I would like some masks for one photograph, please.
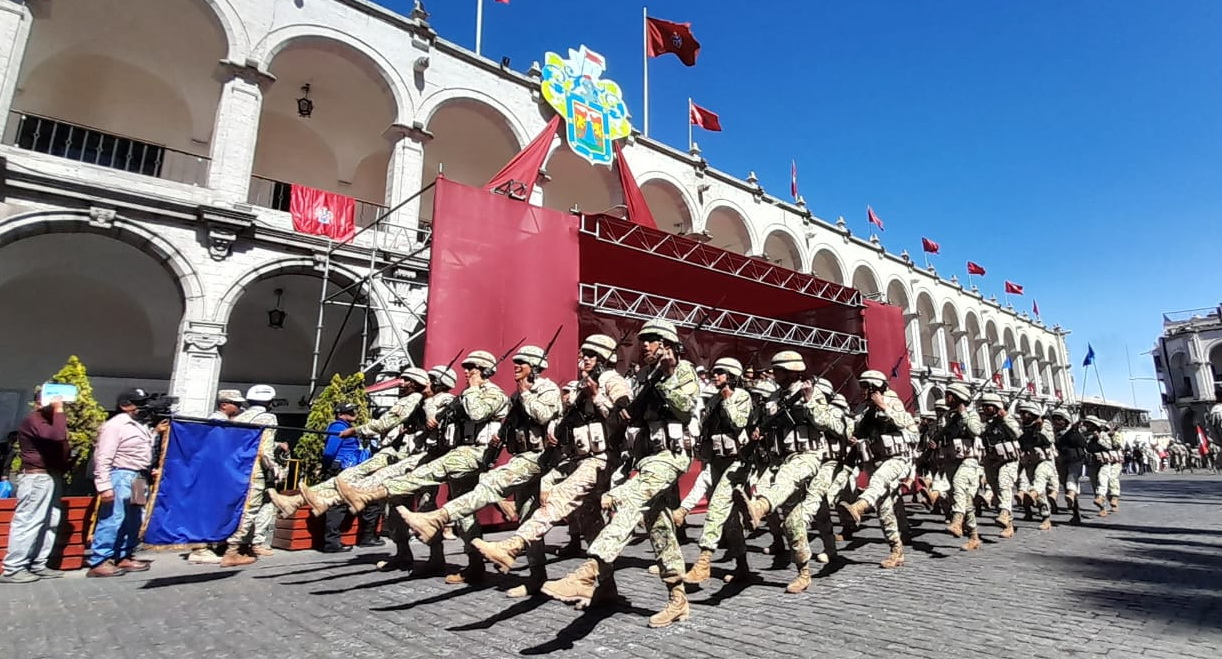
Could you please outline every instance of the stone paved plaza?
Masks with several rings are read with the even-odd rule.
[[[1125,476],[1121,513],[1040,534],[1034,522],[1019,522],[1016,538],[1000,542],[995,527],[986,528],[986,548],[968,556],[929,514],[913,514],[915,540],[907,567],[893,572],[876,568],[887,551],[876,525],[850,547],[848,565],[817,580],[805,596],[783,594],[793,569],[767,570],[772,558],[759,552],[765,538],[754,539],[752,561],[763,580],[741,588],[711,580],[708,587],[690,594],[693,619],[660,631],[645,628],[646,617],[664,603],[664,588],[644,570],[651,560],[647,541],[635,542],[622,560],[618,579],[624,600],[619,607],[583,614],[549,599],[509,600],[500,592],[516,582],[517,576],[492,578],[482,587],[445,586],[440,580],[374,572],[371,565],[384,551],[370,548],[336,556],[312,552],[280,553],[242,571],[189,565],[176,554],[156,553],[153,571],[111,580],[89,580],[80,572],[60,580],[0,588],[0,656],[16,659],[72,657],[346,657],[502,657],[532,655],[615,657],[768,657],[777,656],[884,657],[1222,657],[1222,477],[1202,475]],[[549,566],[555,577],[579,562],[569,559]],[[447,543],[451,564],[462,560],[457,542]],[[688,543],[683,550],[690,563],[698,549]]]

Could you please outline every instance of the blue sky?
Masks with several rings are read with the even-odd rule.
[[[1094,345],[1106,397],[1132,402],[1126,348],[1136,377],[1154,375],[1148,352],[1161,331],[1161,313],[1221,303],[1222,154],[1222,3],[1215,0],[1059,0],[1055,2],[940,0],[775,0],[768,2],[657,0],[648,4],[651,16],[690,23],[703,48],[696,68],[686,68],[673,56],[651,60],[651,137],[685,147],[687,97],[720,114],[724,132],[695,136],[714,167],[744,177],[753,169],[770,193],[787,196],[790,158],[797,159],[802,193],[814,213],[831,222],[842,214],[856,233],[866,234],[865,207],[871,204],[888,227],[881,237],[889,250],[919,253],[922,235],[943,246],[933,263],[944,276],[960,275],[968,258],[988,267],[988,277],[977,282],[984,292],[1000,295],[1004,278],[1026,286],[1027,296],[1013,303],[1028,312],[1035,297],[1046,322],[1066,327],[1079,393],[1082,389],[1081,363],[1088,342]],[[621,1],[584,4],[563,0],[513,0],[509,6],[486,0],[483,53],[495,60],[506,54],[520,71],[548,50],[560,52],[583,43],[605,55],[639,127],[641,120],[641,5]],[[426,0],[432,23],[444,38],[473,48],[476,0]],[[1137,403],[1161,416],[1154,382],[1137,381]],[[411,1],[381,0],[381,4],[405,14]],[[1087,381],[1087,395],[1099,395],[1093,370]]]

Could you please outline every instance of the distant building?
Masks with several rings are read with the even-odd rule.
[[[1196,444],[1196,426],[1201,425],[1206,411],[1219,398],[1218,390],[1222,385],[1222,305],[1212,308],[1205,308],[1164,314],[1164,329],[1153,352],[1155,368],[1162,387],[1162,400],[1174,434],[1180,439],[1190,444]]]
[[[1080,400],[1081,416],[1095,416],[1113,425],[1126,444],[1146,445],[1152,443],[1154,439],[1149,412],[1143,409],[1132,407],[1119,402],[1092,396],[1086,396]]]

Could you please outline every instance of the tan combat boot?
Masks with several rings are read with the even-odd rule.
[[[1039,526],[1039,530],[1044,531],[1051,530],[1052,526],[1052,520],[1049,518],[1045,518]]]
[[[284,495],[274,489],[268,488],[267,493],[272,503],[276,508],[280,517],[286,519],[291,518],[296,512],[298,508],[306,503],[302,494],[298,494],[290,496]]]
[[[360,512],[370,503],[383,500],[389,497],[389,491],[382,486],[366,489],[358,488],[345,482],[341,479],[336,479],[336,486],[339,494],[354,514]]]
[[[575,570],[559,580],[546,581],[541,588],[542,593],[563,602],[576,605],[580,608],[589,606],[599,584],[599,578],[601,571],[600,562],[596,559],[589,559]]]
[[[404,521],[423,543],[428,544],[450,521],[450,515],[443,507],[434,511],[425,513],[409,512],[401,515]]]
[[[1002,509],[999,513],[995,520],[996,525],[1004,528],[1008,526],[1012,523],[1012,515],[1010,511]]]
[[[617,586],[613,573],[606,578],[599,580],[595,588],[593,596],[588,603],[584,604],[579,603],[574,607],[578,610],[583,610],[600,606],[615,604],[619,599],[619,595]]]
[[[1104,517],[1108,515],[1107,511],[1105,507],[1105,503],[1104,499],[1102,495],[1097,495],[1093,501],[1094,505],[1099,509],[1099,517]]]
[[[951,535],[957,538],[963,536],[964,513],[955,513],[950,524],[948,525],[947,529]]]
[[[275,554],[273,549],[266,547],[262,545],[254,545],[252,552],[255,557],[269,557]]]
[[[683,507],[679,507],[671,511],[671,517],[676,529],[682,528],[690,511]]]
[[[746,554],[741,554],[735,558],[736,562],[734,570],[723,576],[724,583],[745,582],[754,579],[755,575],[751,571],[748,563]]]
[[[468,554],[468,566],[458,572],[447,575],[443,582],[450,585],[473,584],[482,582],[485,576],[485,567],[483,559],[478,553]]]
[[[709,579],[711,575],[711,561],[713,557],[713,551],[702,549],[696,561],[688,572],[684,575],[683,580],[686,583],[695,585],[700,584]]]
[[[687,620],[690,616],[690,610],[683,583],[679,581],[667,584],[669,591],[669,596],[667,604],[663,609],[649,618],[648,627],[653,628],[661,628],[666,627],[676,622]]]
[[[310,507],[313,515],[317,517],[322,515],[330,508],[329,504],[323,501],[306,485],[301,485],[299,489],[299,493],[305,504]]]
[[[978,531],[972,530],[969,540],[961,549],[965,551],[974,551],[980,549],[982,545]]]
[[[1011,515],[1006,514],[1006,511],[1002,511],[1002,515],[999,515],[998,521],[1001,522],[1004,517],[1005,525],[999,535],[1001,538],[1006,539],[1013,537],[1015,533],[1015,528],[1013,524],[1013,519]]]
[[[515,535],[503,541],[491,543],[487,542],[482,539],[475,539],[472,543],[473,547],[479,551],[486,560],[495,564],[500,571],[507,574],[512,568],[516,558],[525,551],[527,544],[523,538]]]
[[[746,531],[753,531],[761,527],[765,519],[771,511],[771,504],[766,498],[760,497],[750,498],[742,490],[735,490],[734,495],[737,500],[743,505],[748,516]]]
[[[859,525],[864,514],[869,511],[870,507],[869,503],[864,500],[860,499],[851,504],[842,502],[838,506],[843,510],[853,519],[854,523]]]
[[[542,585],[547,581],[546,567],[540,565],[531,567],[529,576],[525,582],[506,591],[506,597],[511,598],[522,598],[535,595],[539,593]]]
[[[785,592],[789,594],[799,594],[805,592],[811,584],[812,580],[810,571],[807,563],[800,563],[796,578],[786,586]]]
[[[885,569],[894,569],[905,565],[905,560],[902,542],[897,541],[891,544],[891,552],[887,558],[880,562],[880,568]]]
[[[517,511],[516,503],[510,499],[502,499],[496,503],[497,508],[505,519],[510,522],[518,521],[519,517]]]
[[[1111,512],[1114,513],[1119,512],[1119,496],[1113,496],[1108,499],[1108,502],[1111,508]]]
[[[222,567],[239,567],[255,563],[257,559],[253,556],[242,554],[237,546],[231,546],[226,551],[219,564]]]

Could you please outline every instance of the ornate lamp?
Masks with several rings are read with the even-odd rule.
[[[309,118],[312,114],[314,107],[314,103],[309,97],[311,87],[309,83],[305,83],[301,88],[303,96],[296,100],[299,116],[303,118]]]
[[[283,289],[275,289],[274,293],[276,297],[276,305],[274,309],[268,311],[268,327],[274,329],[283,329],[287,314],[281,307],[281,300],[284,292]]]

